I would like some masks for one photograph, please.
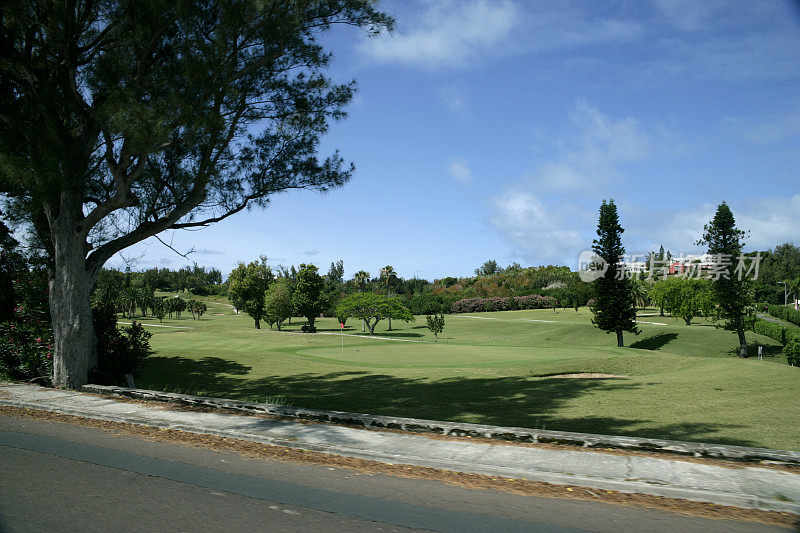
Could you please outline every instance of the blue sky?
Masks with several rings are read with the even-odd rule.
[[[617,2],[556,2],[473,0],[402,1],[379,4],[398,19],[395,33],[371,39],[350,28],[337,29],[326,38],[335,55],[330,72],[337,81],[357,79],[359,90],[346,120],[335,124],[322,144],[323,155],[337,149],[358,168],[354,177],[344,188],[323,194],[303,190],[275,196],[269,209],[244,213],[200,231],[166,233],[162,238],[180,250],[196,249],[186,260],[153,239],[123,252],[137,270],[160,265],[176,268],[192,262],[229,272],[237,262],[267,255],[271,264],[315,263],[325,272],[331,261],[343,259],[347,277],[363,268],[374,275],[388,263],[403,277],[437,278],[448,275],[468,275],[487,259],[531,265],[565,264],[575,268],[580,251],[590,248],[602,199],[613,198],[619,204],[627,252],[644,253],[662,244],[676,253],[697,251],[693,244],[721,201],[728,201],[741,228],[749,230],[748,249],[767,249],[784,242],[800,243],[800,3],[791,1],[672,0]],[[124,265],[118,256],[109,265]]]

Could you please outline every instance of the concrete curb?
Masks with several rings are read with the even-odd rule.
[[[267,419],[262,417],[170,409],[168,405],[123,402],[101,395],[0,382],[0,405],[20,407],[113,422],[177,430],[392,464],[414,465],[448,471],[480,474],[621,492],[643,494],[745,508],[800,514],[800,474],[744,464],[726,466],[639,455],[611,454],[589,449],[584,450],[502,445],[475,441],[431,439],[419,434],[372,431],[332,424],[300,423],[296,420]]]
[[[82,387],[82,391],[97,394],[232,410],[250,414],[266,414],[284,419],[304,420],[359,427],[397,429],[410,432],[474,437],[516,442],[566,444],[588,448],[597,447],[626,449],[748,461],[772,461],[790,464],[800,464],[800,452],[767,449],[761,448],[633,437],[591,434],[441,421],[290,407],[268,404],[112,386],[88,385]]]

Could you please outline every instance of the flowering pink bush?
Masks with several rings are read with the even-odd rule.
[[[0,323],[0,373],[13,379],[34,380],[49,383],[52,375],[53,355],[53,337],[48,308],[47,283],[45,273],[35,271],[23,273],[13,283],[18,305],[14,306],[13,314],[9,320]]]
[[[472,313],[481,312],[502,311],[516,309],[543,309],[553,307],[556,303],[556,299],[550,296],[544,296],[536,294],[526,296],[516,297],[510,298],[495,297],[485,298],[469,298],[459,300],[453,303],[451,311],[454,313]]]

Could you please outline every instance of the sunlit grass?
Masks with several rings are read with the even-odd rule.
[[[775,341],[749,332],[748,340],[765,346],[766,361],[736,358],[737,337],[702,320],[690,326],[669,317],[643,316],[640,335],[625,334],[626,348],[616,348],[616,338],[594,329],[588,309],[502,312],[447,316],[445,330],[437,342],[424,325],[424,316],[411,323],[394,322],[390,332],[384,320],[375,330],[381,340],[364,338],[359,323],[350,319],[342,337],[336,319],[319,319],[319,334],[300,334],[301,318],[281,332],[254,328],[251,318],[237,314],[217,298],[203,319],[165,319],[160,325],[186,327],[182,329],[151,327],[153,353],[137,382],[139,386],[258,401],[275,396],[294,406],[610,434],[620,434],[795,449],[800,449],[800,410],[795,402],[800,385],[800,369],[787,366]],[[560,379],[541,376],[574,372],[595,372],[626,376],[614,379]],[[154,326],[158,319],[137,319]]]

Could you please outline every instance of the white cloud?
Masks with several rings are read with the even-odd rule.
[[[586,221],[574,216],[574,210],[560,204],[557,209],[548,208],[536,195],[518,190],[510,190],[492,199],[493,214],[489,220],[491,224],[520,249],[520,253],[531,261],[540,263],[571,264],[576,261],[580,252],[587,245],[579,230]]]
[[[597,19],[581,12],[553,11],[548,13],[538,13],[531,25],[527,30],[534,33],[530,36],[534,51],[569,48],[606,43],[635,41],[643,37],[645,33],[644,25],[633,21],[613,19]]]
[[[509,1],[491,2],[484,0],[474,0],[470,2],[442,1],[429,3],[425,12],[420,18],[416,27],[368,39],[362,42],[362,51],[375,61],[382,63],[422,64],[429,66],[463,66],[481,50],[492,47],[508,37],[517,20],[518,7]]]
[[[600,18],[586,10],[559,3],[532,4],[528,2],[518,4],[508,0],[439,0],[427,2],[424,11],[407,19],[399,15],[399,27],[396,31],[362,41],[360,48],[367,58],[379,63],[396,63],[434,67],[464,67],[476,64],[484,54],[490,53],[503,55],[533,53],[608,43],[631,42],[642,38],[645,33],[645,26],[639,22],[610,17]]]
[[[727,6],[730,7],[730,2],[726,2],[722,0],[657,0],[656,4],[672,25],[677,28],[684,31],[697,31],[705,28],[717,11]]]
[[[553,160],[541,164],[533,176],[536,183],[550,190],[565,192],[589,192],[613,178],[620,177],[618,165],[646,159],[655,153],[676,148],[666,132],[649,130],[633,117],[626,117],[615,119],[601,112],[581,99],[576,105],[571,118],[576,130],[575,136],[567,141],[562,141],[561,153]]]
[[[744,121],[737,119],[730,119],[729,122],[739,128],[744,139],[749,142],[760,145],[766,145],[779,142],[785,139],[800,135],[800,105],[779,114],[771,115],[768,119],[760,121],[754,121],[749,124],[745,124]]]
[[[450,111],[458,115],[466,115],[469,109],[466,92],[462,86],[455,84],[449,84],[438,89],[438,94],[445,105]]]
[[[463,183],[471,181],[472,177],[471,171],[465,158],[453,158],[448,165],[448,171],[452,178]]]
[[[650,250],[645,245],[649,243],[661,243],[675,254],[702,252],[702,247],[697,247],[695,243],[702,235],[704,226],[710,222],[717,209],[717,204],[705,204],[696,207],[658,213],[651,210],[639,211],[630,218],[629,234],[629,243],[641,249],[627,250],[632,253],[645,253]],[[800,226],[800,193],[789,197],[767,197],[735,202],[730,205],[735,218],[737,227],[750,232],[745,238],[746,250],[767,250],[785,242],[800,243],[800,235],[797,230]]]

